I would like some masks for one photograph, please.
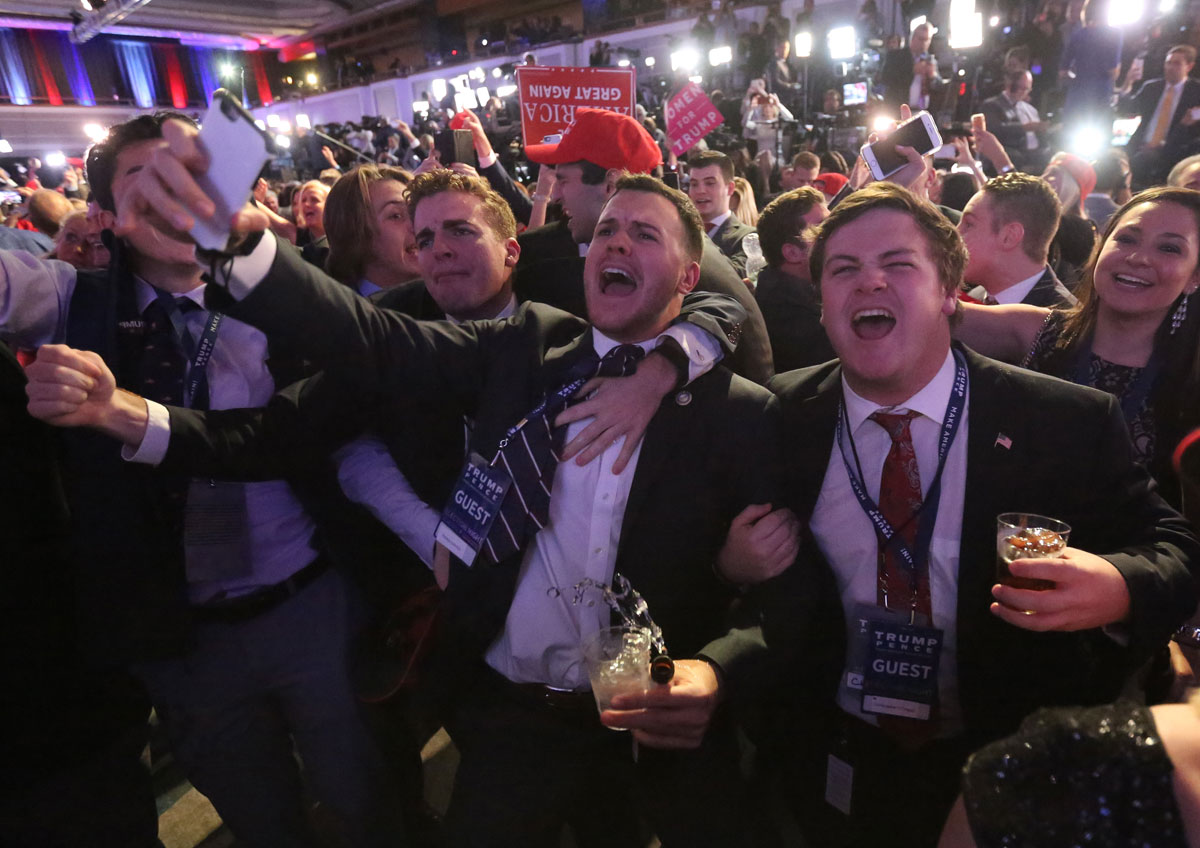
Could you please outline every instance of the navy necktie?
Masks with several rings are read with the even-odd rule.
[[[188,360],[183,341],[178,336],[168,310],[162,299],[156,299],[146,308],[144,315],[146,326],[141,362],[139,393],[146,398],[163,404],[180,406],[184,405],[184,382],[186,375]],[[189,298],[174,299],[174,305],[182,314],[202,308]]]
[[[490,531],[482,552],[491,562],[499,562],[523,549],[528,539],[548,523],[551,492],[554,476],[566,435],[566,426],[554,427],[553,420],[575,400],[555,397],[539,415],[532,417],[507,442],[492,465],[506,469],[512,482]],[[598,362],[593,358],[591,368],[583,376],[619,377],[632,374],[645,353],[639,346],[626,344],[615,347]]]

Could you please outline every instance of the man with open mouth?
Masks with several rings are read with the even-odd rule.
[[[934,207],[895,185],[880,183],[852,194],[820,225],[810,251],[812,279],[819,281],[823,324],[839,360],[774,378],[783,413],[785,470],[792,511],[808,519],[814,543],[780,579],[794,582],[791,592],[776,584],[764,625],[768,635],[787,633],[796,647],[791,673],[781,675],[774,703],[790,705],[779,719],[805,728],[759,748],[770,756],[811,845],[934,845],[958,790],[960,768],[970,751],[1007,734],[1038,706],[1110,702],[1196,604],[1194,574],[1200,549],[1187,523],[1159,497],[1145,468],[1134,463],[1120,410],[1113,397],[1002,364],[951,343],[951,325],[967,256],[959,233]],[[1061,557],[1019,561],[1022,576],[1049,579],[1055,588],[1039,591],[996,585],[996,516],[1014,510],[1059,518],[1073,530]]]

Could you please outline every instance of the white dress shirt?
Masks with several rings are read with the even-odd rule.
[[[250,570],[246,577],[221,581],[189,584],[189,598],[195,604],[221,596],[238,596],[282,581],[315,558],[316,553],[309,543],[315,526],[285,481],[246,483],[246,508],[250,542]],[[75,268],[63,262],[40,259],[24,252],[0,251],[0,337],[30,350],[46,343],[64,342],[67,314],[76,283]],[[222,409],[263,406],[275,391],[274,382],[266,366],[267,346],[265,335],[250,326],[227,317],[222,322],[208,367],[210,409]],[[158,464],[166,452],[169,426],[165,407],[150,402],[152,424],[136,460]],[[184,314],[184,320],[195,339],[201,336],[207,313],[200,309]],[[136,297],[140,313],[156,298],[155,288],[138,279]],[[184,295],[203,306],[203,285]]]
[[[712,219],[712,221],[705,225],[706,232],[710,237],[731,217],[732,212],[727,211],[727,212]]]
[[[996,293],[991,295],[997,304],[1021,304],[1046,271],[1044,267],[1032,275]]]
[[[638,444],[629,463],[619,475],[611,471],[624,442],[621,438],[607,448],[597,460],[581,467],[573,461],[559,463],[555,471],[547,528],[538,532],[525,550],[513,598],[503,630],[485,653],[487,664],[514,682],[542,683],[562,689],[585,690],[590,689],[581,649],[583,638],[608,624],[610,609],[593,593],[582,604],[574,605],[572,587],[586,577],[611,586],[627,500],[642,446]],[[618,343],[593,329],[595,352],[602,357]],[[569,424],[566,437],[569,441],[591,421],[587,419]],[[646,351],[653,348],[654,340],[640,344]]]
[[[929,554],[929,576],[933,625],[945,631],[939,669],[940,735],[949,736],[961,730],[962,722],[957,690],[956,645],[957,581],[966,477],[970,411],[968,390],[966,409],[948,455],[941,482],[941,496]],[[854,610],[857,604],[877,604],[878,548],[876,532],[851,489],[842,455],[835,440],[810,525],[818,546],[834,572],[847,621],[847,639],[852,638]],[[843,379],[842,388],[848,423],[861,464],[864,481],[869,496],[878,504],[881,473],[893,441],[885,430],[868,417],[881,409],[890,412],[909,410],[921,413],[911,421],[910,430],[918,463],[923,495],[927,494],[937,467],[937,446],[955,375],[954,357],[950,352],[934,378],[907,401],[887,409],[857,395]],[[875,717],[861,712],[861,693],[853,694],[842,685],[837,699],[841,709],[875,724]]]

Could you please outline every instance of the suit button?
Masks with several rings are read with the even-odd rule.
[[[682,390],[676,394],[675,399],[676,405],[684,406],[689,405],[692,400],[692,394],[686,390]]]

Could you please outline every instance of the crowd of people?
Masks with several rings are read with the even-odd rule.
[[[28,184],[0,242],[0,398],[5,668],[0,841],[24,845],[157,845],[154,793],[141,759],[152,705],[178,765],[243,845],[559,846],[567,828],[578,846],[753,846],[1200,845],[1200,713],[1189,693],[1200,648],[1195,436],[1200,416],[1200,165],[1183,130],[1194,47],[1169,45],[1137,93],[1145,131],[1091,159],[1031,141],[1031,73],[1014,70],[964,133],[935,155],[901,147],[903,166],[879,180],[856,152],[830,149],[775,120],[796,95],[781,50],[738,98],[713,97],[740,135],[675,158],[654,117],[580,108],[560,137],[514,151],[488,111],[433,110],[417,125],[373,119],[333,132],[296,127],[286,168],[257,181],[222,250],[200,250],[187,232],[216,208],[198,178],[238,151],[203,151],[193,121],[174,112],[140,116],[111,128],[61,190]],[[597,587],[637,601],[660,629],[654,677],[596,707],[582,644],[616,620]],[[449,809],[436,817],[424,800],[420,749],[434,728],[445,727],[460,755]],[[998,518],[1009,512],[1066,523],[1070,537],[999,567]],[[889,92],[897,121],[929,103],[929,32],[916,27]],[[443,162],[437,131],[468,130],[474,161]]]

